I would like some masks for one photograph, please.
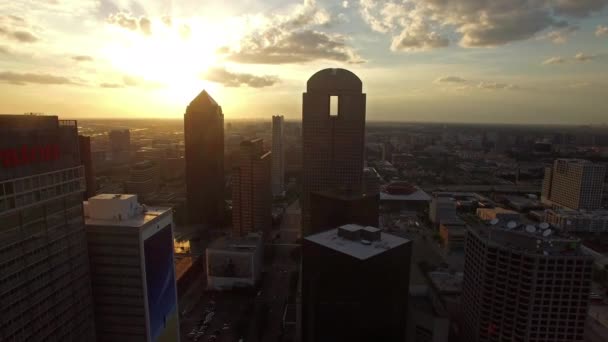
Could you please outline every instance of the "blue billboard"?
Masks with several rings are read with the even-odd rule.
[[[161,342],[177,341],[178,335],[178,323],[175,273],[174,272],[173,243],[171,225],[167,225],[159,231],[145,240],[144,244],[145,266],[149,315],[149,325],[151,340]]]

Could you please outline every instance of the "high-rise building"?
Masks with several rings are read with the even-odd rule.
[[[354,194],[334,191],[328,191],[324,192],[315,192],[311,193],[311,205],[310,209],[311,221],[311,226],[310,233],[314,234],[323,231],[336,228],[343,225],[351,223],[367,226],[372,226],[377,227],[379,224],[379,194],[371,195],[358,193]]]
[[[604,165],[596,164],[586,160],[576,159],[559,159],[554,162],[553,166],[545,169],[545,177],[543,181],[542,195],[541,199],[546,203],[561,207],[578,210],[580,209],[589,210],[597,209],[601,208],[604,182],[606,175],[606,168]]]
[[[130,131],[127,129],[119,129],[115,130],[108,131],[109,144],[110,142],[111,159],[113,163],[126,163],[130,162],[131,154]]]
[[[272,201],[271,184],[270,180],[271,176],[271,152],[264,150],[263,139],[258,138],[241,142],[238,160],[238,166],[233,169],[232,178],[232,208],[233,237],[239,237],[251,232],[266,232],[271,228],[272,222]]]
[[[130,131],[127,129],[116,129],[108,132],[108,136],[110,145],[111,153],[119,152],[130,151],[131,146],[130,145]]]
[[[79,147],[81,162],[84,167],[86,191],[85,190],[84,196],[85,200],[95,195],[96,191],[96,185],[95,172],[93,164],[91,149],[91,138],[88,136],[78,135],[79,143]]]
[[[284,124],[284,117],[278,115],[272,117],[272,191],[274,196],[279,196],[284,192],[285,188],[284,182],[285,164],[285,159],[283,142],[284,130],[283,128]]]
[[[534,342],[583,341],[585,323],[590,292],[593,258],[580,250],[580,241],[562,234],[545,223],[537,226],[520,224],[514,221],[503,222],[492,220],[495,225],[473,224],[468,228],[465,245],[465,258],[462,297],[464,341],[476,342],[495,341],[519,341]]]
[[[91,198],[85,203],[86,231],[93,288],[96,334],[99,341],[179,341],[178,307],[173,248],[173,221],[171,208],[153,208],[140,205],[136,195],[102,194]]]
[[[89,268],[82,203],[82,197],[85,190],[84,170],[81,164],[76,121],[60,120],[55,116],[0,115],[0,341],[95,341],[95,336]]]
[[[144,200],[157,191],[159,187],[160,177],[160,169],[156,162],[147,160],[132,165],[130,172],[130,178],[126,183],[128,193],[136,194]]]
[[[380,229],[349,224],[304,238],[302,249],[302,282],[301,341],[306,342],[378,341],[397,342],[406,341],[411,246],[411,241],[389,234],[382,233]]]
[[[223,223],[225,203],[224,192],[225,185],[224,172],[224,117],[221,108],[206,91],[202,91],[189,105],[184,116],[185,153],[186,167],[186,182],[189,222],[196,224],[202,224],[207,228],[219,228]]]
[[[310,223],[310,196],[311,192],[332,190],[349,191],[353,193],[362,191],[363,181],[366,96],[362,91],[362,82],[357,76],[348,70],[340,69],[324,69],[315,74],[307,81],[307,92],[303,94],[302,129],[303,163],[302,222],[303,234],[307,235],[311,228]]]

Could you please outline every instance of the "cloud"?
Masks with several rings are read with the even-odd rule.
[[[595,33],[595,34],[597,37],[608,36],[608,26],[606,26],[598,25],[596,30]]]
[[[469,82],[465,79],[457,76],[444,76],[446,77],[441,77],[435,80],[435,83],[464,83]]]
[[[566,43],[570,36],[574,34],[579,28],[578,26],[567,26],[567,27],[560,29],[550,31],[545,35],[540,37],[541,39],[545,39],[549,40],[555,44],[562,44]]]
[[[119,88],[124,88],[125,86],[124,84],[116,83],[101,83],[99,86],[103,88],[108,88],[112,89]]]
[[[49,85],[54,84],[73,84],[71,85],[78,84],[68,78],[62,76],[58,76],[50,74],[28,73],[18,73],[7,71],[3,72],[0,72],[0,80],[14,85],[39,84],[45,84]]]
[[[218,51],[228,60],[241,63],[266,64],[278,64],[307,62],[317,60],[329,60],[350,63],[362,63],[363,61],[347,43],[347,39],[343,35],[323,32],[316,28],[321,27],[327,27],[331,22],[332,18],[328,12],[318,6],[314,0],[305,0],[303,4],[296,6],[292,13],[285,15],[277,15],[270,17],[266,17],[266,25],[254,31],[242,38],[238,48],[221,47]]]
[[[380,1],[372,0],[360,0],[359,11],[364,21],[375,31],[388,34],[392,37],[392,47],[404,46],[404,50],[411,51],[431,49],[445,46],[449,43],[446,37],[456,36],[460,47],[492,47],[529,39],[546,30],[552,29],[554,33],[548,33],[548,38],[558,42],[565,41],[568,35],[576,30],[567,21],[572,18],[581,18],[602,10],[607,4],[608,0],[524,0],[496,1],[474,0],[411,0],[407,1],[395,0]]]
[[[124,12],[117,12],[108,16],[107,21],[108,23],[113,24],[132,31],[139,31],[145,35],[152,35],[151,25],[151,20],[144,16],[137,18],[132,16],[128,13]]]
[[[342,7],[344,8],[348,8],[349,6],[349,2],[347,1],[343,1],[342,3]]]
[[[0,45],[0,54],[5,55],[9,55],[11,54],[10,50],[6,46]]]
[[[598,56],[593,54],[590,55],[580,52],[575,55],[575,60],[582,62],[590,61],[596,58]]]
[[[478,88],[487,90],[491,90],[512,89],[519,89],[519,87],[511,84],[502,83],[494,82],[483,82],[483,81],[478,84]]]
[[[172,25],[172,17],[168,15],[164,15],[166,16],[161,17],[161,21],[167,26],[171,27]]]
[[[84,62],[93,61],[93,57],[85,55],[77,55],[70,57],[75,61],[80,62]]]
[[[563,64],[567,62],[567,60],[559,56],[555,57],[553,57],[549,58],[542,62],[542,65],[562,64]]]
[[[231,72],[222,67],[217,67],[211,69],[202,76],[205,79],[212,82],[219,83],[227,87],[235,87],[246,86],[254,88],[262,88],[271,86],[279,82],[279,79],[275,76],[258,76],[246,73]]]

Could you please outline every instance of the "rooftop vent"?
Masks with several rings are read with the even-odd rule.
[[[338,227],[338,231],[337,233],[339,237],[350,240],[360,240],[361,238],[361,232],[363,228],[363,227],[356,225],[352,224],[349,224]]]

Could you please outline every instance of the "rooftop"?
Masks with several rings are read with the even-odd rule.
[[[106,226],[115,226],[141,228],[159,217],[172,212],[171,208],[161,207],[149,207],[144,205],[140,205],[137,200],[137,195],[129,194],[101,194],[90,198],[84,202],[85,222],[86,225]]]
[[[262,238],[261,234],[255,233],[250,233],[245,236],[241,237],[224,237],[217,239],[211,243],[208,247],[209,250],[219,250],[239,252],[246,252],[253,251],[260,245]]]
[[[502,248],[508,248],[534,254],[541,254],[546,256],[569,255],[574,255],[581,254],[580,246],[581,244],[579,239],[572,237],[558,229],[545,222],[538,224],[525,224],[520,221],[503,221],[496,219],[486,222],[480,220],[473,216],[467,216],[465,219],[470,226],[470,231],[482,239],[492,243]]]
[[[412,201],[430,201],[432,197],[418,187],[404,182],[393,182],[388,185],[381,191],[380,196],[380,200]]]
[[[307,240],[350,256],[361,260],[365,260],[380,254],[387,250],[389,250],[410,242],[410,240],[381,232],[377,228],[371,227],[366,227],[354,224],[348,224],[341,227],[309,236],[305,238]],[[379,233],[380,237],[377,241],[361,240],[352,240],[339,236],[339,229],[354,232],[362,230],[371,233]]]

